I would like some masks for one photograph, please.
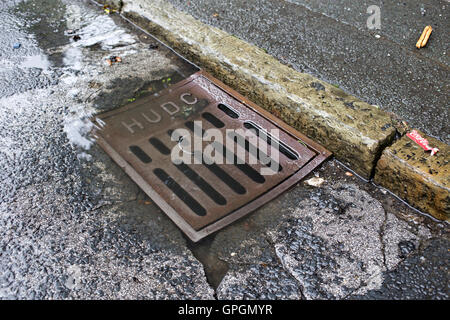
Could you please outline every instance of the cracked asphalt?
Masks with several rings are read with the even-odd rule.
[[[89,133],[91,126],[89,118],[99,112],[123,105],[143,90],[165,88],[169,76],[175,82],[195,72],[194,68],[142,32],[113,15],[107,15],[89,1],[10,0],[0,3],[0,83],[0,178],[0,299],[356,299],[448,299],[449,227],[415,211],[385,191],[348,173],[347,169],[335,160],[328,161],[307,177],[320,176],[326,180],[321,187],[311,187],[303,181],[289,191],[250,215],[196,244],[189,242],[165,215],[97,145]],[[122,56],[122,62],[108,66],[106,60],[111,55]],[[20,48],[14,49],[14,43],[20,43]]]

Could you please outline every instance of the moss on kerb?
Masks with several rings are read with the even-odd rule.
[[[450,220],[450,162],[448,158],[450,151],[450,146],[435,139],[427,136],[420,132],[420,134],[428,140],[430,145],[441,149],[438,153],[432,156],[407,136],[403,137],[390,147],[384,150],[376,168],[375,178],[375,182],[389,189],[402,198],[406,200],[412,205],[422,210],[431,214],[435,217],[442,220]]]
[[[311,138],[333,151],[337,158],[349,165],[364,177],[369,178],[383,146],[389,144],[393,139],[396,132],[389,115],[335,87],[306,74],[298,72],[280,62],[260,49],[226,33],[214,27],[208,26],[177,10],[172,5],[160,0],[153,1],[125,1],[122,12],[192,61],[199,65],[225,83]],[[144,20],[142,16],[152,21]]]

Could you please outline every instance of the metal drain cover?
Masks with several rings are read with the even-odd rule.
[[[94,120],[96,125],[94,131],[100,145],[178,226],[182,229],[191,240],[197,241],[251,212],[274,198],[296,183],[328,157],[330,152],[282,122],[205,72],[200,71],[186,79],[154,95],[134,101],[126,106],[97,116]],[[174,153],[187,156],[191,161],[172,161]],[[209,136],[214,128],[217,135],[207,141],[200,138]],[[191,148],[199,140],[200,153]],[[272,174],[262,174],[264,168],[272,168]],[[277,158],[270,147],[278,147],[279,152]],[[204,152],[210,144],[209,157]],[[234,142],[231,146],[224,142]],[[223,140],[216,139],[221,135]]]

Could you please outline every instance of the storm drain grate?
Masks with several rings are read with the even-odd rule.
[[[98,143],[185,233],[192,241],[197,241],[251,212],[279,195],[301,179],[329,156],[330,152],[285,124],[205,72],[201,71],[151,97],[140,99],[124,107],[97,116],[95,133]],[[222,136],[223,140],[212,138],[208,141],[202,141],[202,137],[210,136],[211,129]],[[184,154],[186,158],[172,162],[174,148],[177,154]],[[273,174],[262,174],[262,168],[271,168]],[[279,148],[278,157],[274,157],[272,146]],[[200,150],[192,148],[196,143]],[[204,152],[209,144],[209,153]],[[272,134],[276,128],[277,136]]]

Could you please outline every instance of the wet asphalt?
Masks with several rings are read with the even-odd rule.
[[[8,299],[174,299],[183,297],[187,299],[212,299],[213,292],[206,280],[202,266],[186,247],[184,238],[175,226],[154,206],[147,204],[149,200],[125,174],[94,143],[88,133],[91,128],[89,118],[97,112],[123,104],[148,87],[161,88],[163,80],[176,74],[186,76],[190,73],[181,62],[173,60],[171,54],[145,35],[130,32],[125,26],[117,26],[113,19],[86,1],[39,1],[10,1],[1,5],[2,31],[1,78],[3,90],[0,96],[1,165],[0,210],[0,298]],[[108,66],[105,59],[111,55],[121,56],[124,62],[119,65]],[[31,56],[41,56],[33,63],[22,64]],[[12,48],[15,41],[21,44],[19,49]],[[115,99],[101,99],[102,94]],[[74,33],[81,38],[74,41]],[[41,60],[49,61],[44,67]]]
[[[448,299],[449,227],[415,211],[385,191],[360,179],[332,159],[305,179],[318,175],[326,180],[321,187],[312,187],[303,182],[249,216],[196,244],[190,242],[164,214],[96,144],[89,132],[91,128],[89,118],[94,114],[123,105],[146,90],[154,92],[167,87],[166,78],[181,79],[197,70],[149,37],[125,23],[117,16],[110,16],[88,1],[10,1],[0,3],[0,85],[0,233],[0,299],[281,299]],[[122,63],[108,66],[105,59],[112,55],[122,56]],[[20,48],[14,49],[14,43],[20,43]]]
[[[349,93],[394,114],[411,125],[445,142],[450,143],[448,83],[449,65],[448,51],[450,22],[448,1],[440,0],[385,1],[357,0],[334,1],[330,0],[311,1],[301,0],[261,0],[257,1],[223,0],[169,0],[173,5],[206,23],[215,26],[257,46],[299,71],[308,73],[337,86]],[[368,30],[366,22],[370,15],[366,9],[372,5],[378,5],[381,11],[381,29]],[[419,50],[414,46],[426,25],[431,25],[434,30],[427,46]]]

